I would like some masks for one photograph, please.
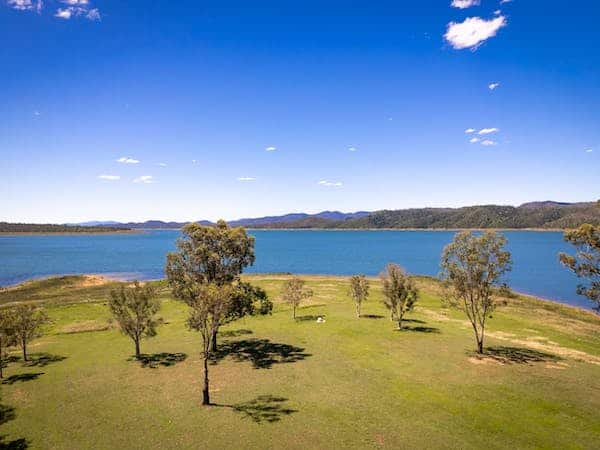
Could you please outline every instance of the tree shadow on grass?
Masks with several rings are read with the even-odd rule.
[[[323,314],[321,315],[305,315],[296,317],[295,320],[298,322],[312,321],[316,321],[319,317],[325,318],[325,315]]]
[[[238,336],[253,334],[252,330],[246,329],[239,329],[235,330],[220,331],[218,336],[230,338],[235,337],[240,337]]]
[[[234,411],[243,415],[243,417],[251,420],[256,423],[272,423],[280,421],[282,416],[290,415],[298,411],[284,406],[284,403],[288,401],[287,398],[270,395],[261,395],[252,400],[234,405],[214,405],[230,408]]]
[[[417,326],[413,327],[409,326],[403,326],[402,329],[395,331],[406,332],[411,332],[428,333],[432,333],[439,334],[440,332],[439,328],[423,326]]]
[[[186,360],[188,355],[185,353],[175,353],[161,352],[163,353],[145,354],[141,354],[137,359],[135,356],[129,359],[131,361],[139,361],[142,368],[158,368],[159,366],[168,367],[175,365]]]
[[[9,385],[19,382],[25,382],[38,379],[41,375],[45,374],[42,371],[37,373],[25,373],[12,375],[6,378],[2,382],[2,384]]]
[[[26,449],[30,446],[26,439],[23,438],[10,441],[6,441],[4,436],[0,435],[0,450],[19,450]],[[16,415],[13,407],[6,405],[0,404],[0,425],[15,419]]]
[[[483,356],[493,359],[504,364],[528,364],[538,362],[555,362],[563,359],[559,356],[531,349],[525,348],[506,346],[485,347]]]
[[[311,355],[304,352],[304,348],[282,343],[274,343],[267,339],[248,339],[236,341],[227,341],[220,344],[217,350],[213,354],[213,365],[228,356],[232,357],[234,361],[239,362],[250,361],[255,369],[269,369],[275,364],[288,363],[292,363],[303,360]]]
[[[31,367],[44,367],[55,362],[59,362],[68,358],[60,355],[55,355],[47,353],[37,353],[29,355],[29,360],[24,362],[22,366]]]
[[[362,314],[361,313],[360,318],[371,319],[383,319],[384,317],[383,315],[369,314]]]
[[[412,323],[425,324],[426,322],[422,320],[416,319],[403,319],[403,323]]]

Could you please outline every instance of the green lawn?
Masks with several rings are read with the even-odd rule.
[[[142,351],[149,355],[145,365],[131,359],[134,344],[108,324],[109,313],[102,299],[109,287],[80,284],[76,278],[29,283],[25,288],[0,292],[0,303],[29,299],[41,302],[48,298],[48,312],[53,320],[44,337],[33,342],[34,365],[24,366],[20,360],[9,364],[2,387],[3,423],[0,430],[4,443],[24,438],[31,448],[62,449],[234,448],[281,449],[369,448],[598,448],[600,441],[600,319],[591,313],[525,298],[512,299],[489,320],[488,357],[480,359],[473,357],[474,340],[470,326],[459,312],[441,308],[436,282],[420,278],[422,295],[416,311],[408,315],[410,330],[397,332],[382,305],[377,281],[362,312],[371,317],[355,318],[345,279],[332,277],[306,277],[316,296],[297,312],[301,320],[293,321],[290,309],[277,300],[284,276],[249,276],[249,280],[265,288],[276,305],[272,316],[247,318],[226,326],[221,335],[218,361],[210,367],[212,407],[200,407],[202,366],[198,353],[200,336],[185,329],[186,307],[170,298],[165,288],[161,315],[166,323],[160,327],[158,336],[142,343]],[[317,315],[325,316],[326,323],[315,323]]]

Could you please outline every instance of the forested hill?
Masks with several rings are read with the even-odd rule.
[[[129,228],[114,226],[94,226],[72,225],[40,224],[9,223],[5,222],[0,222],[0,233],[112,233],[116,232],[129,231]]]
[[[573,228],[585,223],[600,225],[600,206],[596,203],[584,203],[568,204],[552,202],[536,202],[522,205],[518,207],[490,205],[455,208],[431,208],[377,211],[365,216],[339,221],[308,217],[298,221],[264,224],[261,228],[319,228],[342,229],[424,229],[507,228],[524,229],[528,228],[557,229]]]

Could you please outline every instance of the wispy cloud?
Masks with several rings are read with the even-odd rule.
[[[468,134],[474,133],[476,130],[472,128],[469,128],[465,130],[465,133]]]
[[[277,150],[277,148],[273,146],[270,146],[265,149],[268,152],[272,152]]]
[[[501,4],[511,3],[513,0],[501,0],[500,3]]]
[[[155,182],[153,176],[149,175],[144,175],[139,177],[138,177],[133,180],[134,183],[149,184],[151,184]]]
[[[157,163],[156,165],[160,167],[167,167],[167,164],[165,163]]]
[[[593,149],[592,148],[589,148],[585,149],[585,152],[588,153],[592,153],[593,151]]]
[[[98,176],[99,179],[109,181],[116,181],[120,180],[121,177],[117,175],[111,175],[103,174]]]
[[[497,142],[492,140],[486,139],[481,142],[481,145],[486,146],[493,146],[497,145]]]
[[[249,182],[254,181],[257,179],[254,177],[239,177],[238,176],[237,181],[244,182]]]
[[[488,88],[493,91],[493,90],[497,89],[500,85],[500,82],[493,82],[488,85]]]
[[[14,9],[24,11],[33,10],[39,13],[43,10],[43,0],[7,0],[7,4]]]
[[[34,116],[38,117],[42,114],[37,110],[35,110],[33,113]]]
[[[462,23],[450,22],[447,27],[444,37],[451,45],[455,49],[463,49],[470,48],[475,49],[488,39],[495,36],[500,28],[506,26],[507,22],[505,17],[501,15],[491,20],[486,20],[479,17],[472,17],[465,19]]]
[[[476,143],[480,141],[480,138],[474,137],[468,142],[472,143]]]
[[[357,150],[358,149],[354,147],[350,147],[347,149],[351,152],[356,152]]]
[[[465,9],[470,7],[479,5],[480,4],[480,0],[452,0],[451,6],[457,8],[461,9]]]
[[[127,164],[138,164],[141,162],[138,160],[133,158],[127,157],[122,157],[118,159],[117,158],[116,162]]]
[[[69,6],[62,8],[58,8],[55,14],[55,17],[67,20],[71,19],[73,17],[81,16],[93,21],[101,21],[101,15],[98,8],[90,8],[90,0],[62,0],[60,2]]]
[[[340,182],[333,182],[325,180],[323,180],[318,182],[319,185],[329,187],[342,187],[344,183]]]
[[[483,128],[477,133],[480,135],[484,135],[491,134],[499,132],[499,129],[497,128]]]

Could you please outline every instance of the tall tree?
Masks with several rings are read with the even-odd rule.
[[[8,308],[1,308],[0,311],[0,379],[3,378],[3,370],[7,354],[7,347],[15,344],[14,319],[14,314],[12,310]]]
[[[486,320],[495,308],[496,304],[493,295],[495,286],[499,284],[504,274],[511,270],[511,257],[510,252],[504,249],[507,242],[505,237],[492,231],[478,235],[465,231],[455,235],[453,242],[444,248],[441,261],[442,275],[448,289],[448,294],[446,300],[450,305],[463,310],[469,319],[475,334],[478,353],[483,354]]]
[[[350,278],[350,297],[354,300],[356,307],[356,313],[358,318],[360,318],[361,312],[361,306],[364,301],[368,298],[369,292],[369,282],[365,275],[355,275]]]
[[[235,288],[230,285],[218,285],[211,283],[199,285],[199,290],[194,298],[188,304],[190,307],[190,312],[187,320],[187,324],[190,329],[200,332],[202,339],[202,353],[204,374],[204,378],[202,394],[202,405],[210,405],[209,380],[209,369],[208,363],[211,357],[212,351],[212,338],[218,331],[219,327],[226,322],[231,306]]]
[[[310,298],[313,294],[311,290],[305,287],[305,281],[297,277],[293,277],[284,283],[282,294],[283,301],[291,305],[293,312],[293,318],[296,319],[296,310],[303,300]]]
[[[41,326],[49,322],[49,318],[43,309],[35,307],[34,305],[21,304],[13,308],[12,313],[12,322],[15,339],[22,349],[23,353],[23,360],[28,361],[27,347],[29,342],[33,339],[42,336]]]
[[[589,224],[585,224],[577,229],[566,231],[564,235],[565,240],[575,246],[576,250],[576,255],[570,255],[563,253],[559,254],[560,262],[570,269],[580,278],[587,279],[589,285],[581,284],[577,287],[577,293],[586,297],[596,304],[595,308],[597,312],[600,312],[600,226],[596,226]],[[598,204],[600,207],[600,200]]]
[[[381,276],[384,298],[384,305],[389,309],[391,319],[398,322],[398,329],[402,329],[402,322],[405,314],[412,310],[418,299],[418,290],[412,280],[401,267],[395,264],[388,264],[385,271]]]
[[[249,309],[244,301],[235,302],[244,296],[238,293],[239,278],[244,268],[254,263],[254,238],[248,235],[243,228],[231,228],[223,221],[219,221],[214,227],[191,224],[183,227],[183,237],[177,241],[177,251],[167,255],[166,270],[167,278],[175,297],[185,302],[190,308],[189,327],[200,332],[203,338],[202,353],[204,360],[204,383],[202,404],[206,405],[210,404],[208,370],[208,359],[216,348],[216,341],[219,327],[228,321],[246,314]]]
[[[137,280],[132,287],[121,286],[120,289],[111,291],[108,305],[111,312],[118,324],[122,333],[128,336],[133,340],[135,347],[135,357],[139,359],[140,355],[140,342],[143,337],[151,337],[156,335],[156,329],[160,321],[154,316],[159,310],[161,305],[160,300],[156,298],[156,292],[149,284],[142,286]]]

